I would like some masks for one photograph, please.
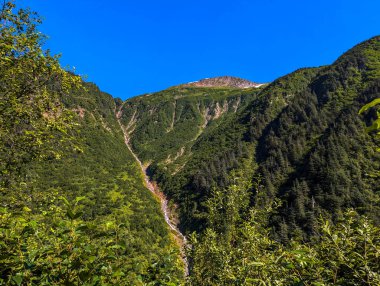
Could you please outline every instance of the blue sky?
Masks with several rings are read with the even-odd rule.
[[[87,80],[94,82],[104,91],[123,99],[144,93],[162,90],[171,86],[208,77],[227,75],[237,76],[257,82],[269,82],[300,67],[318,66],[332,63],[338,56],[356,44],[380,33],[380,1],[376,0],[328,0],[309,1],[301,0],[236,0],[232,1],[218,0],[195,0],[191,1],[171,0],[49,0],[15,0],[23,7],[28,6],[44,17],[44,23],[39,29],[50,37],[47,46],[55,53],[62,53],[61,63],[65,66],[75,66],[77,73],[87,75]]]

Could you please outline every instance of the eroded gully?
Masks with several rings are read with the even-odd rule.
[[[166,223],[169,227],[173,236],[181,251],[181,258],[184,264],[185,270],[185,275],[188,276],[188,263],[186,255],[186,250],[187,242],[186,238],[179,230],[175,222],[171,219],[172,215],[171,210],[168,205],[168,200],[162,191],[160,191],[157,185],[154,181],[151,181],[147,173],[147,167],[149,166],[144,166],[132,149],[129,140],[129,135],[126,129],[121,122],[122,110],[121,111],[122,105],[119,110],[115,111],[116,118],[120,127],[123,132],[125,144],[139,165],[143,175],[144,179],[145,186],[150,190],[155,197],[159,200],[164,217]]]

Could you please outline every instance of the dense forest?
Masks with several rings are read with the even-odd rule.
[[[374,37],[352,48],[328,66],[300,69],[268,84],[258,85],[235,77],[222,77],[172,87],[160,92],[142,95],[123,101],[99,90],[95,84],[86,82],[74,73],[61,67],[58,58],[43,48],[45,37],[39,32],[40,16],[29,10],[17,9],[13,1],[7,1],[1,6],[0,26],[0,285],[380,285],[380,134],[380,36]],[[162,204],[169,202],[171,220],[188,239],[179,241],[173,228],[165,221]],[[159,200],[149,189],[148,183],[163,194]]]

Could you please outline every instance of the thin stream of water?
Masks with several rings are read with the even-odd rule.
[[[171,211],[168,205],[168,201],[164,194],[160,191],[156,185],[152,182],[147,174],[147,169],[142,163],[135,153],[133,151],[129,143],[129,137],[127,132],[122,124],[120,120],[121,116],[121,109],[116,113],[115,111],[116,118],[123,132],[124,136],[124,140],[127,147],[132,154],[136,161],[139,165],[141,169],[142,173],[144,177],[145,185],[153,194],[153,195],[159,199],[162,211],[163,212],[165,221],[169,227],[173,232],[181,249],[181,253],[182,259],[184,263],[185,269],[185,275],[188,276],[188,263],[186,255],[185,250],[187,243],[186,237],[181,233],[175,223],[170,219],[171,215]]]

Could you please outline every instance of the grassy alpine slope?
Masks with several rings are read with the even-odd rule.
[[[123,103],[121,111],[121,120],[129,133],[131,145],[143,162],[148,164],[153,162],[157,165],[163,166],[173,173],[177,172],[187,160],[192,147],[201,134],[216,127],[227,115],[235,113],[245,105],[257,92],[255,88],[242,89],[234,87],[196,87],[181,85],[166,90],[129,99]]]

